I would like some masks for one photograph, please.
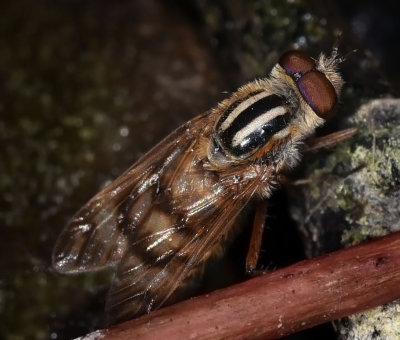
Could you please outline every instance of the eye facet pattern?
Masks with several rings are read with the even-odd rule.
[[[305,53],[300,51],[290,51],[280,56],[279,63],[286,73],[293,77],[298,78],[302,75],[312,70],[316,65],[314,60],[309,56]]]
[[[332,83],[328,80],[324,74],[318,71],[310,71],[301,77],[298,82],[298,87],[303,97],[316,114],[320,117],[325,119],[330,116],[336,104],[337,100],[336,93]]]
[[[300,92],[303,98],[307,103],[320,118],[327,119],[331,114],[337,102],[337,95],[334,87],[328,78],[321,72],[315,69],[316,65],[315,61],[305,53],[300,51],[289,51],[283,55],[279,60],[279,64],[285,71],[295,81]]]

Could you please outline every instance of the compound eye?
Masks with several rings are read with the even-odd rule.
[[[332,84],[326,77],[323,73],[319,71],[314,70],[307,73],[300,78],[297,83],[300,91],[304,99],[313,110],[320,118],[327,119],[332,113],[337,101],[337,96],[334,88]]]
[[[279,62],[280,66],[291,76],[295,78],[298,78],[302,75],[312,70],[315,66],[315,61],[305,53],[300,51],[290,51],[285,53],[280,57]]]

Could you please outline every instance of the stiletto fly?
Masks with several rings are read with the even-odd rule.
[[[293,168],[300,160],[299,146],[332,115],[344,83],[337,69],[341,60],[335,47],[330,56],[320,55],[316,60],[299,51],[288,52],[281,56],[268,77],[245,84],[214,108],[198,116],[178,128],[141,158],[129,169],[90,200],[72,219],[61,234],[54,248],[53,267],[61,273],[72,273],[94,271],[107,267],[115,267],[115,275],[106,303],[106,309],[113,320],[127,319],[158,308],[200,271],[201,265],[211,256],[219,251],[223,242],[233,233],[235,218],[255,195],[266,199],[279,184],[280,175],[286,170]]]

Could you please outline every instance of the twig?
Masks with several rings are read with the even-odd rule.
[[[400,232],[382,238],[320,257],[304,261],[227,288],[164,308],[141,317],[115,326],[101,332],[101,338],[109,340],[140,339],[268,339],[277,338],[335,319],[386,303],[400,297]]]

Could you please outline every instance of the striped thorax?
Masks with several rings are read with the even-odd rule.
[[[281,57],[278,64],[273,68],[269,77],[252,82],[242,87],[228,99],[217,108],[221,113],[215,124],[209,156],[211,163],[218,164],[240,162],[251,159],[264,162],[271,161],[276,164],[293,166],[298,158],[297,151],[297,143],[313,133],[316,127],[324,123],[334,110],[343,82],[336,70],[337,64],[341,61],[334,50],[331,56],[327,57],[321,54],[318,60],[314,60],[303,52],[295,51],[288,52]]]

